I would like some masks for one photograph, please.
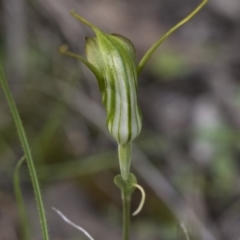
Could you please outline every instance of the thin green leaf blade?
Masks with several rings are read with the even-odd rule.
[[[11,93],[1,66],[0,64],[0,84],[1,84],[7,100],[14,120],[18,133],[19,137],[27,162],[30,175],[35,195],[38,209],[39,215],[42,231],[42,235],[44,240],[49,240],[46,217],[44,208],[38,180],[35,168],[30,149],[29,145],[24,128],[22,124],[21,119],[19,114],[14,100]]]

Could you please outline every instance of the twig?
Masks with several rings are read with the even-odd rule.
[[[56,212],[64,221],[73,227],[79,230],[80,231],[85,235],[91,240],[95,240],[93,238],[86,230],[74,223],[70,220],[59,210],[53,207],[52,206],[52,210]]]

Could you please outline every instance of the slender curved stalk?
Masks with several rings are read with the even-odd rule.
[[[19,175],[19,171],[21,166],[25,159],[25,156],[23,156],[18,162],[15,168],[14,173],[14,189],[17,203],[19,212],[21,229],[22,233],[22,238],[25,240],[30,240],[30,234],[28,220],[26,213],[26,210],[22,194],[20,184]]]
[[[13,117],[18,133],[27,162],[28,167],[36,199],[39,215],[42,231],[42,235],[44,240],[49,240],[47,225],[46,217],[44,208],[38,180],[35,168],[30,149],[29,145],[24,128],[22,124],[21,119],[19,114],[15,103],[6,80],[2,69],[0,65],[0,82],[4,91],[6,97]]]
[[[209,1],[207,0],[203,0],[200,5],[193,10],[190,14],[177,24],[166,33],[150,48],[143,57],[140,62],[137,69],[138,71],[138,77],[146,63],[151,56],[159,46],[162,43],[174,32],[180,27],[186,23],[198,13],[204,6]]]

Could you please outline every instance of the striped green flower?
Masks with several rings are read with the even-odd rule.
[[[137,70],[135,49],[132,43],[126,38],[120,35],[114,34],[110,35],[103,32],[83,18],[72,11],[72,15],[90,27],[95,33],[97,37],[90,37],[86,38],[86,45],[85,50],[87,59],[73,53],[68,52],[64,47],[60,51],[66,54],[78,58],[86,64],[94,74],[96,76],[102,96],[102,101],[107,113],[107,126],[110,133],[119,145],[125,145],[133,141],[140,133],[142,125],[142,120],[137,101]]]
[[[141,130],[142,124],[141,116],[137,102],[137,71],[135,59],[135,51],[133,46],[129,40],[119,35],[112,35],[106,34],[93,27],[97,37],[87,38],[86,41],[86,56],[89,62],[95,66],[99,73],[100,77],[98,77],[99,86],[102,93],[102,101],[107,113],[107,126],[110,133],[119,144],[127,144],[137,137]]]
[[[186,17],[158,40],[146,53],[137,66],[136,61],[136,56],[133,44],[126,38],[117,34],[107,34],[98,29],[97,27],[80,16],[73,11],[70,11],[72,15],[93,30],[96,36],[92,37],[86,38],[86,55],[87,59],[74,53],[68,51],[66,46],[61,47],[60,50],[63,54],[77,58],[85,64],[93,73],[96,76],[102,96],[102,101],[107,113],[107,126],[110,133],[117,142],[119,147],[118,151],[122,178],[127,181],[129,175],[131,159],[131,143],[140,133],[142,126],[142,119],[137,100],[137,80],[144,66],[148,60],[161,43],[171,35],[174,31],[187,22],[207,3],[207,0],[203,0],[201,4]]]

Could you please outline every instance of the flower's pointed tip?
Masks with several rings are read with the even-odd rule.
[[[71,9],[70,12],[71,15],[76,18],[80,20],[82,19],[82,17],[76,13],[74,9]]]
[[[69,48],[68,45],[64,44],[65,45],[60,46],[58,50],[59,52],[59,53],[63,54],[67,52]]]
[[[71,15],[75,14],[75,10],[73,9],[71,9],[70,12]]]
[[[91,30],[96,30],[97,28],[97,27],[88,21],[84,18],[78,14],[73,10],[70,10],[70,14],[77,19],[83,23],[91,28],[93,29]]]

